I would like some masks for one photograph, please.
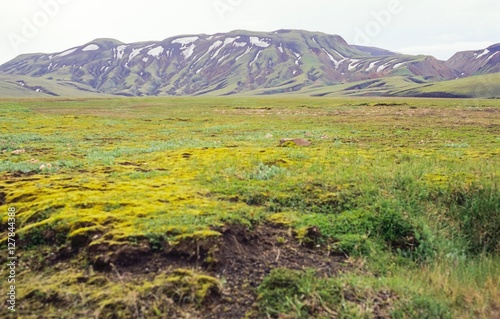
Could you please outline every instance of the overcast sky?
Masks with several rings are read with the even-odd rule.
[[[210,34],[240,29],[256,31],[273,31],[279,29],[301,29],[341,35],[348,43],[375,46],[403,53],[432,55],[440,59],[447,59],[457,51],[484,48],[500,41],[500,0],[310,0],[306,1],[274,0],[139,0],[0,0],[0,65],[20,54],[38,52],[53,53],[86,43],[96,38],[114,38],[126,43],[150,40],[161,40],[174,35],[203,33]]]

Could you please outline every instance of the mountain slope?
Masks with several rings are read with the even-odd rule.
[[[287,90],[296,91],[311,85],[329,85],[395,75],[422,76],[438,80],[455,78],[455,74],[442,62],[431,57],[399,55],[382,49],[350,46],[341,36],[292,30],[281,30],[270,33],[235,31],[226,34],[185,36],[169,38],[163,41],[126,44],[110,39],[98,39],[84,45],[54,54],[22,55],[0,67],[1,72],[65,81],[70,81],[87,85],[101,92],[113,94],[132,95],[194,95],[205,94],[215,91],[220,94],[234,94],[264,88],[277,88],[290,84]]]
[[[9,98],[28,97],[38,98],[63,96],[64,97],[70,96],[73,97],[104,97],[108,96],[86,85],[69,81],[56,81],[26,76],[4,74],[0,73],[0,96]]]
[[[500,97],[500,73],[493,73],[491,74],[487,74],[479,75],[453,80],[432,83],[428,85],[420,85],[413,90],[400,92],[400,95],[407,96],[432,97],[457,97],[480,98],[496,98]]]
[[[388,77],[371,80],[367,80],[325,87],[307,88],[296,94],[302,94],[321,97],[326,96],[350,96],[354,97],[367,96],[402,97],[422,97],[445,98],[496,98],[500,97],[500,73],[495,73],[437,82],[430,82],[421,77],[408,77],[400,76]],[[257,91],[256,94],[266,94],[265,91]]]
[[[446,62],[447,66],[457,71],[460,75],[460,77],[466,77],[474,75],[493,73],[500,72],[500,43],[491,46],[483,50],[458,52]]]
[[[0,67],[0,72],[13,75],[23,75],[41,79],[70,82],[107,94],[132,96],[253,94],[259,92],[263,94],[277,94],[291,92],[302,92],[308,89],[391,77],[404,78],[403,84],[409,81],[432,82],[455,79],[461,74],[468,75],[497,72],[499,55],[474,52],[460,54],[447,62],[440,61],[430,56],[417,56],[405,55],[378,48],[349,45],[341,36],[295,30],[280,30],[273,32],[254,32],[237,30],[227,33],[208,35],[203,34],[173,37],[158,42],[154,41],[128,44],[112,39],[97,39],[86,44],[59,53],[22,55]],[[477,64],[473,68],[468,64],[473,57]],[[499,48],[489,47],[488,53]]]

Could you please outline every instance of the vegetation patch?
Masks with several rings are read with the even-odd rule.
[[[19,311],[15,317],[0,308],[0,317],[83,318],[451,318],[498,318],[500,227],[498,106],[491,100],[276,98],[204,98],[0,100],[5,116],[0,117],[4,129],[0,135],[0,243],[5,246],[8,238],[8,207],[16,207],[16,253],[21,261],[18,268]],[[294,143],[281,148],[278,141],[291,137],[312,143],[304,148]],[[0,295],[6,295],[6,286],[1,287]]]

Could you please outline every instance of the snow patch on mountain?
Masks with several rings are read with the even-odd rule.
[[[335,53],[343,59],[348,59],[345,57],[337,51],[333,49],[332,49]]]
[[[154,57],[159,58],[160,56],[164,51],[164,47],[160,46],[154,48],[150,50],[149,50],[147,54]]]
[[[217,41],[213,43],[210,47],[208,51],[211,51],[223,44],[223,42],[219,40],[217,40]]]
[[[118,60],[123,58],[125,50],[128,46],[126,45],[121,45],[114,49],[115,53],[115,59],[119,59]]]
[[[225,46],[232,43],[236,40],[236,38],[228,37],[230,38],[226,38],[224,41],[224,46]]]
[[[270,43],[266,42],[265,39],[261,39],[257,37],[250,37],[250,41],[252,45],[264,48],[266,48],[270,46]]]
[[[296,65],[300,65],[300,61],[302,58],[301,54],[292,50],[291,50],[292,52],[296,57],[297,58],[295,62]]]
[[[235,59],[235,61],[237,61],[241,58],[247,54],[251,51],[251,49],[249,46],[246,51]]]
[[[145,48],[133,48],[131,54],[130,52],[129,58],[126,64],[125,63],[125,67],[129,68],[128,64],[134,58],[140,54],[140,52]]]
[[[99,50],[100,47],[98,45],[94,44],[91,44],[82,49],[82,51],[94,51]]]
[[[398,63],[393,66],[393,69],[396,69],[402,66],[408,62],[401,62],[403,63]]]
[[[249,67],[251,67],[253,63],[255,63],[258,59],[262,51],[259,51],[256,55],[254,59],[249,63]]]
[[[183,54],[185,59],[188,59],[194,52],[194,50],[196,46],[194,43],[189,46],[183,49],[182,55]]]
[[[392,60],[378,67],[376,72],[378,73],[382,71],[391,65],[395,60]]]
[[[375,66],[381,61],[375,61],[371,63],[370,64],[369,66],[366,70],[365,68],[365,72],[370,72],[373,68],[374,70]]]
[[[344,58],[340,60],[336,60],[326,49],[322,48],[323,51],[327,54],[330,59],[335,65],[335,69],[338,69],[341,64],[345,61],[349,59],[345,58]],[[337,54],[339,53],[334,50]]]
[[[358,62],[361,60],[355,59],[350,59],[350,64],[348,66],[348,71],[352,71],[356,69],[359,64]]]
[[[132,49],[132,52],[130,53],[128,62],[129,62],[135,57],[138,55],[139,55],[143,48],[139,48],[135,49]]]
[[[283,46],[281,42],[278,48],[278,50],[282,53],[284,53]]]
[[[219,40],[217,40],[212,44],[206,52],[193,63],[193,66],[197,64],[199,62],[208,54],[223,44],[223,42]],[[212,56],[216,56],[220,52],[220,48],[219,50]],[[213,36],[209,37],[212,38],[213,38]]]
[[[58,57],[63,57],[68,55],[71,54],[77,50],[77,48],[73,48],[75,49],[71,49],[63,52],[55,56]]]
[[[171,42],[174,44],[180,44],[184,46],[186,46],[189,44],[194,42],[198,40],[200,38],[197,36],[193,36],[195,37],[185,37],[176,39]]]
[[[301,54],[292,50],[291,50],[294,55],[298,58],[302,57],[301,56]]]
[[[218,56],[220,52],[224,47],[223,42],[219,41],[216,42],[220,42],[220,46],[216,52],[214,53],[213,57],[214,57]]]
[[[492,55],[488,57],[487,61],[488,61],[492,58],[497,54],[500,52],[500,51],[498,51],[492,54]]]
[[[323,47],[322,49],[328,56],[332,62],[337,63],[337,62],[329,52],[327,52]]]
[[[219,40],[214,43],[209,49],[209,51],[210,51],[220,46],[220,47],[215,53],[213,56],[214,57],[218,56],[221,50],[226,46],[234,42],[237,38],[233,38],[229,37],[231,38],[226,38],[223,42]],[[220,59],[219,60],[220,62]]]
[[[482,54],[477,55],[475,59],[478,59],[485,55],[489,54],[491,52],[487,49],[485,49]]]
[[[379,66],[376,71],[378,73],[382,71],[389,66],[389,64],[385,64],[380,66]]]

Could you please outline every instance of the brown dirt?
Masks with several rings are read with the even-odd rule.
[[[134,249],[126,254],[126,247],[116,250],[117,254],[110,259],[123,280],[127,278],[136,281],[140,278],[152,278],[159,273],[178,268],[195,269],[221,279],[225,282],[221,294],[210,297],[198,311],[199,317],[195,316],[193,318],[227,319],[248,318],[259,318],[255,311],[256,289],[269,272],[276,268],[285,268],[297,270],[309,268],[315,268],[319,274],[332,276],[348,267],[343,261],[345,256],[331,255],[327,249],[322,247],[307,247],[298,242],[290,230],[269,225],[263,225],[251,230],[239,225],[233,225],[218,229],[222,234],[221,238],[201,243],[185,243],[162,253],[147,253],[144,249],[139,252]],[[101,270],[113,277],[114,269],[101,266]],[[208,263],[207,256],[211,259]]]
[[[309,268],[314,268],[318,273],[328,275],[335,275],[340,269],[346,266],[341,264],[344,257],[331,255],[326,249],[320,247],[308,248],[297,242],[290,230],[264,225],[252,231],[248,231],[242,227],[232,227],[225,229],[220,250],[217,257],[217,266],[214,273],[227,280],[222,298],[206,310],[210,311],[203,318],[245,318],[245,313],[253,307],[256,300],[256,295],[255,291],[265,276],[272,270],[276,268],[285,268],[297,270]]]

